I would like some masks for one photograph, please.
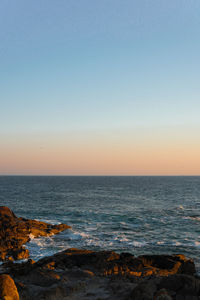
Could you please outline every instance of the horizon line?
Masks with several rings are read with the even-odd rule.
[[[134,174],[130,175],[130,174],[91,174],[86,175],[88,174],[0,174],[0,177],[7,176],[5,177],[20,176],[26,177],[25,176],[29,177],[33,176],[42,177],[82,177],[200,177],[200,174],[139,174],[141,175]]]

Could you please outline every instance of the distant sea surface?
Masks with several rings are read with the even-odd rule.
[[[200,177],[159,177],[155,176],[131,177],[73,176],[0,176],[0,204],[10,207],[17,216],[45,221],[57,224],[62,222],[71,225],[72,229],[51,237],[39,238],[32,238],[27,246],[33,259],[37,259],[71,247],[96,250],[107,249],[122,252],[129,252],[135,255],[146,254],[165,254],[181,253],[194,259],[199,270],[200,264]]]

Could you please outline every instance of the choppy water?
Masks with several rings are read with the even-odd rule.
[[[71,247],[93,249],[112,249],[120,252],[127,251],[137,255],[147,253],[182,253],[195,259],[198,266],[200,265],[200,177],[86,177],[54,176],[50,177],[44,176],[0,176],[0,205],[7,205],[19,216],[47,221],[53,223],[66,223],[72,226],[72,229],[51,237],[34,239],[27,245],[34,260],[43,256],[52,254],[58,251]]]

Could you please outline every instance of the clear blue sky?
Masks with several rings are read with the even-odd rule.
[[[75,133],[77,140],[92,131],[94,137],[98,134],[107,141],[114,131],[120,131],[122,136],[128,132],[130,139],[135,139],[143,129],[149,136],[149,128],[152,128],[152,134],[167,130],[168,135],[176,131],[183,135],[186,131],[186,141],[193,133],[195,142],[200,137],[199,133],[200,125],[200,0],[102,0],[98,1],[90,0],[43,0],[39,1],[15,0],[1,0],[0,5],[0,137],[5,152],[9,147],[8,139],[12,140],[12,151],[17,147],[17,136],[26,141],[26,136],[34,136],[39,148],[42,136],[51,135],[52,142],[59,135],[61,140],[71,140]],[[2,170],[0,164],[0,173],[13,173],[10,166],[8,171],[5,164]],[[92,141],[92,137],[88,138],[88,146]],[[40,174],[46,171],[37,169]],[[16,139],[13,143],[13,135]]]

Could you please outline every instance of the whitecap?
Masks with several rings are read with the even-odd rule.
[[[146,242],[133,241],[133,242],[130,243],[135,247],[142,247],[146,245],[148,243]]]
[[[125,242],[130,241],[125,237],[124,237],[120,239],[120,242]]]
[[[29,235],[30,240],[33,240],[35,237],[31,232]]]
[[[155,244],[162,245],[164,244],[164,241],[159,241]]]
[[[62,223],[57,221],[58,220],[52,219],[33,219],[36,221],[48,223],[54,225],[58,225]]]
[[[194,245],[199,248],[200,248],[200,242],[199,241],[195,241]]]
[[[69,230],[67,236],[72,240],[79,240],[85,238],[89,238],[89,235],[83,232],[73,231],[75,230]]]
[[[196,221],[200,221],[200,216],[194,216],[196,215],[192,216],[186,216],[182,218],[187,219],[188,219]]]
[[[171,244],[174,246],[180,246],[182,244],[180,242],[176,241]]]

